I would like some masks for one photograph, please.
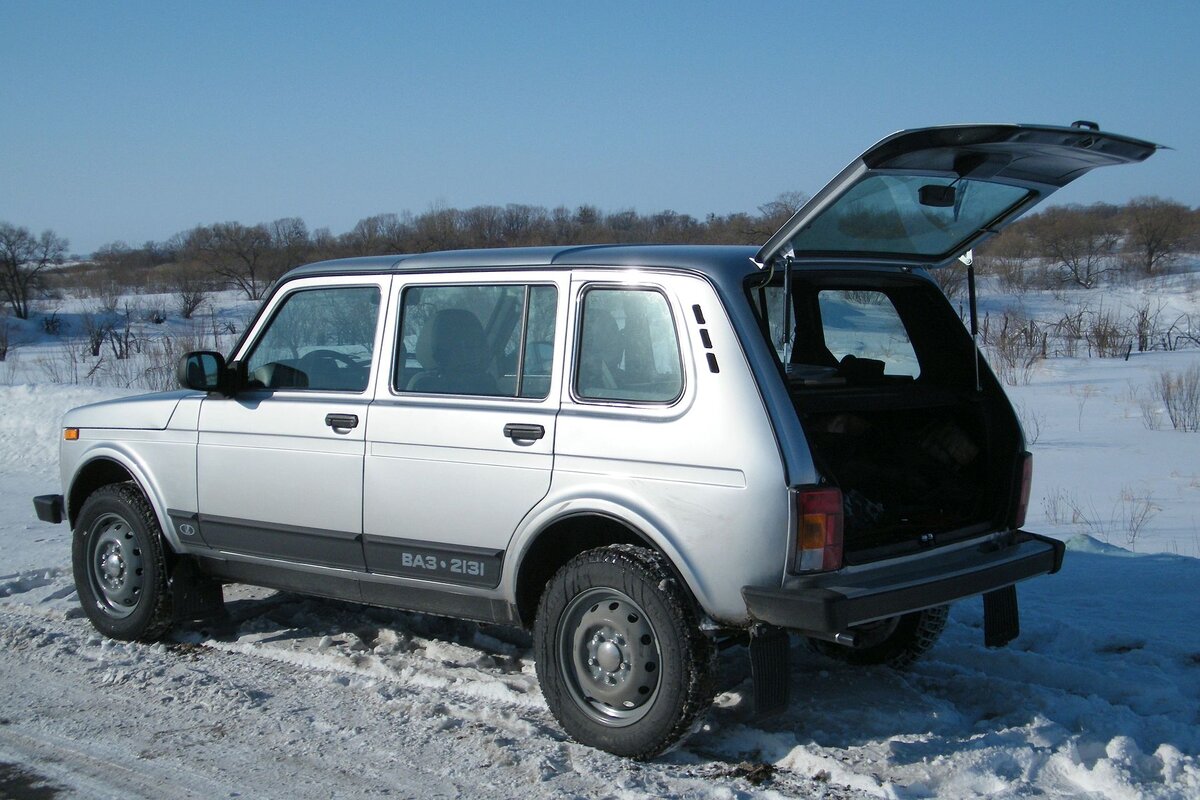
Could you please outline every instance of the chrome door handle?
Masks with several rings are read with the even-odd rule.
[[[503,431],[505,436],[515,441],[522,441],[537,440],[543,438],[545,434],[545,430],[542,425],[534,424],[518,424],[510,423],[505,425]]]

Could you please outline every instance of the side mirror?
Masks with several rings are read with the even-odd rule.
[[[223,355],[213,351],[196,351],[188,353],[181,357],[177,370],[177,376],[180,387],[201,391],[231,394],[232,384],[229,371]]]

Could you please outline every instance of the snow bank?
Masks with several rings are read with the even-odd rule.
[[[518,632],[233,586],[227,590],[232,621],[224,627],[192,626],[157,647],[105,642],[82,619],[71,585],[68,531],[35,521],[29,496],[57,490],[56,458],[60,415],[72,405],[115,397],[123,391],[40,385],[0,386],[0,569],[0,704],[36,712],[0,729],[0,758],[14,746],[4,731],[43,741],[85,727],[95,712],[50,713],[51,695],[74,696],[80,686],[100,687],[116,704],[144,696],[147,717],[124,716],[120,737],[141,737],[157,763],[186,771],[200,754],[153,732],[231,727],[253,731],[253,742],[235,735],[205,743],[204,757],[249,796],[320,796],[337,788],[320,782],[336,766],[278,768],[280,753],[300,753],[318,765],[324,753],[369,751],[371,780],[416,791],[413,773],[471,796],[796,796],[914,798],[1098,797],[1192,800],[1200,795],[1200,561],[1193,557],[1200,511],[1197,435],[1145,430],[1127,387],[1189,355],[1168,353],[1122,361],[1054,362],[1012,393],[1016,402],[1045,420],[1034,448],[1036,481],[1029,526],[1069,540],[1063,572],[1021,585],[1022,635],[1005,650],[982,647],[982,608],[978,599],[956,605],[940,643],[908,672],[843,667],[793,642],[792,709],[768,721],[750,715],[745,650],[733,647],[721,656],[721,693],[704,727],[680,749],[654,764],[636,765],[569,743],[550,718],[538,689],[527,636]],[[1157,509],[1129,550],[1112,504],[1125,487],[1150,497]],[[1056,492],[1070,495],[1083,511],[1105,512],[1101,524],[1053,512]],[[152,786],[164,767],[125,761],[142,786]],[[30,700],[24,660],[37,666],[44,696]],[[776,768],[760,785],[749,783],[743,762]],[[376,739],[391,741],[396,760],[368,750]]]

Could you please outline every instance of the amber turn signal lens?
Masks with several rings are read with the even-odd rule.
[[[79,428],[64,428],[63,435],[64,440],[71,441],[79,440]]]

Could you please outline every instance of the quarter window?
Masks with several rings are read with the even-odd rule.
[[[643,289],[598,288],[587,290],[583,296],[576,367],[575,392],[580,399],[657,403],[670,403],[680,396],[683,387],[681,358],[677,334],[666,298],[658,291]]]
[[[920,376],[920,367],[907,331],[895,307],[885,293],[872,290],[821,290],[818,296],[825,346],[840,363],[846,356],[883,362],[885,374],[916,377]]]
[[[305,289],[290,294],[273,316],[247,359],[248,387],[253,388],[362,392],[367,388],[372,361],[381,292],[376,286]]]
[[[414,286],[403,293],[399,343],[394,374],[394,389],[405,392],[535,398],[545,398],[549,392],[553,362],[557,304],[557,287],[544,285]]]

